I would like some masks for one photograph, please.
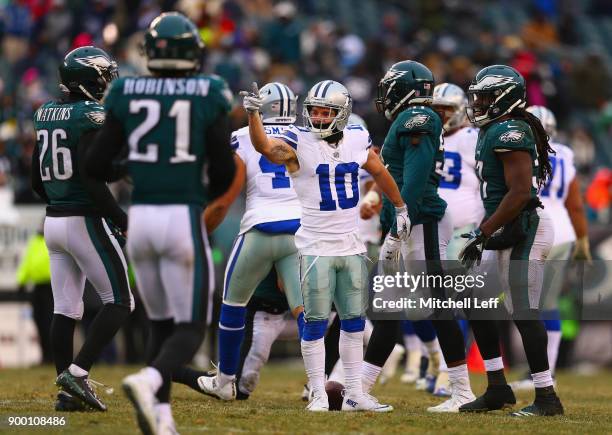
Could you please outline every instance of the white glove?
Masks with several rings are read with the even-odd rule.
[[[259,112],[263,104],[263,98],[260,96],[257,84],[256,82],[253,82],[251,92],[245,91],[240,91],[239,95],[243,96],[243,105],[244,109],[248,112]]]
[[[403,207],[395,207],[396,214],[397,232],[397,236],[399,240],[406,241],[410,235],[411,227],[411,222],[409,218],[408,213],[407,206],[404,205]]]
[[[380,249],[379,260],[384,261],[391,261],[395,263],[399,264],[401,240],[395,237],[390,234],[389,233],[386,237],[384,242]]]

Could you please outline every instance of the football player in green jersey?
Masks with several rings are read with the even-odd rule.
[[[105,113],[99,102],[108,84],[117,77],[117,65],[102,49],[89,46],[76,49],[67,54],[59,68],[60,86],[64,96],[58,101],[50,101],[42,105],[33,116],[37,142],[32,157],[32,187],[48,203],[44,227],[44,237],[49,250],[51,265],[51,281],[54,300],[54,314],[51,329],[53,355],[58,376],[56,383],[62,388],[57,398],[56,409],[60,411],[83,410],[83,403],[97,410],[105,411],[106,407],[91,388],[87,374],[103,349],[111,340],[129,314],[134,302],[130,291],[126,270],[126,262],[120,246],[127,226],[127,217],[115,201],[105,183],[91,179],[83,170],[85,153],[94,135],[104,125]],[[93,285],[104,305],[94,320],[84,344],[73,360],[73,339],[75,324],[83,315],[83,293],[86,278]],[[114,172],[110,178],[120,178]]]
[[[513,68],[503,65],[492,65],[478,72],[468,89],[468,114],[470,121],[480,128],[475,156],[477,175],[480,180],[480,191],[485,210],[485,218],[477,229],[466,235],[469,239],[460,254],[460,259],[469,268],[475,262],[479,262],[484,248],[495,250],[506,304],[521,335],[536,392],[534,403],[511,415],[517,416],[543,416],[563,414],[563,407],[555,392],[547,356],[547,334],[538,310],[543,281],[544,262],[552,246],[554,234],[551,219],[543,212],[537,193],[550,177],[552,170],[548,155],[551,150],[546,133],[539,120],[524,109],[526,102],[525,79]],[[485,393],[474,401],[461,407],[461,412],[480,412],[503,408],[516,402],[514,395],[505,378],[499,344],[499,335],[494,322],[472,320],[471,325],[486,367],[489,384]]]
[[[383,197],[383,208],[381,212],[381,224],[387,236],[381,249],[380,260],[388,263],[399,258],[400,250],[405,261],[427,260],[427,273],[434,275],[443,274],[441,260],[446,260],[446,247],[452,235],[452,224],[449,216],[445,215],[446,205],[437,192],[444,160],[444,150],[441,142],[442,126],[441,118],[430,106],[433,100],[434,78],[430,70],[420,63],[408,60],[394,64],[379,83],[377,109],[393,122],[387,135],[380,154],[400,189],[402,196],[407,205],[412,226],[409,245],[406,249],[395,236],[394,211],[387,198]],[[451,388],[451,398],[438,406],[428,408],[429,412],[458,412],[459,406],[475,399],[470,386],[465,358],[465,350],[462,332],[456,320],[441,320],[439,315],[433,322],[443,354],[449,368],[449,380]],[[363,384],[371,388],[395,344],[389,337],[394,337],[399,330],[398,321],[377,321],[364,359],[363,370]],[[428,320],[414,322],[426,327]]]
[[[132,204],[129,211],[129,228],[128,253],[134,266],[138,286],[152,327],[147,368],[124,379],[123,388],[136,409],[139,425],[144,433],[164,433],[175,430],[170,405],[170,389],[172,373],[191,361],[202,341],[207,317],[210,310],[209,292],[213,287],[213,268],[207,238],[201,224],[202,209],[206,202],[224,193],[232,182],[235,170],[230,142],[229,113],[232,96],[223,78],[199,74],[203,45],[198,30],[190,20],[180,13],[173,12],[162,14],[153,20],[145,35],[144,51],[152,76],[122,78],[113,83],[105,98],[107,122],[96,138],[87,160],[88,171],[104,180],[109,172],[113,158],[120,153],[125,144],[129,145],[128,170],[133,182]],[[208,184],[203,183],[205,166]]]

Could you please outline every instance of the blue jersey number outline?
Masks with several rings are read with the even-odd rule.
[[[550,155],[549,159],[551,166],[551,175],[547,182],[546,186],[542,190],[540,194],[543,197],[550,197],[550,189],[554,178],[557,172],[557,166],[560,171],[561,180],[559,189],[557,192],[557,198],[562,198],[564,194],[565,188],[565,163],[563,158],[552,155]]]
[[[338,204],[341,209],[349,209],[355,207],[359,200],[359,194],[358,175],[359,165],[355,162],[337,164],[335,168],[335,178],[334,183],[338,200]],[[333,199],[331,191],[331,184],[329,164],[319,164],[315,171],[319,177],[319,184],[321,196],[320,211],[332,211],[337,209],[336,201]],[[345,178],[347,174],[351,174],[351,186],[352,196],[349,198],[346,191]]]
[[[460,153],[444,150],[444,157],[445,163],[450,161],[451,165],[447,166],[444,171],[445,173],[441,178],[439,187],[449,189],[458,189],[461,183],[461,177],[462,161]],[[447,174],[453,177],[448,181],[445,176],[443,176]]]
[[[278,189],[287,188],[291,187],[290,180],[289,176],[287,174],[285,165],[279,164],[275,164],[269,161],[266,157],[262,155],[259,161],[259,165],[262,173],[273,173],[275,174],[272,180],[272,189]]]

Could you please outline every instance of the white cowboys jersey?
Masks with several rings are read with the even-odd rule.
[[[445,162],[438,193],[448,204],[446,213],[451,216],[454,229],[474,224],[479,224],[484,216],[484,210],[479,191],[479,183],[475,170],[475,151],[479,130],[471,127],[463,127],[451,135],[444,137],[444,154]]]
[[[248,127],[244,127],[232,133],[231,140],[231,146],[246,165],[246,203],[245,212],[241,221],[239,234],[243,234],[257,224],[289,220],[299,219],[301,215],[301,206],[294,189],[293,184],[284,165],[278,165],[273,163],[256,151],[250,140]],[[273,136],[281,134],[287,127],[286,125],[265,125],[266,134]]]
[[[546,185],[541,190],[539,196],[544,206],[546,214],[552,218],[554,230],[554,241],[553,246],[576,241],[576,236],[569,215],[565,206],[565,202],[569,192],[569,186],[576,175],[576,169],[574,163],[574,153],[568,146],[553,142],[550,144],[556,155],[550,154],[549,157],[552,168],[552,176]]]
[[[280,137],[296,149],[299,163],[299,171],[290,174],[294,182],[294,186],[302,207],[301,227],[296,234],[295,240],[296,246],[302,255],[333,256],[343,256],[363,253],[367,250],[359,235],[358,221],[359,217],[359,168],[366,162],[371,141],[368,131],[360,125],[350,124],[343,131],[344,136],[336,148],[319,138],[303,127],[290,126]]]

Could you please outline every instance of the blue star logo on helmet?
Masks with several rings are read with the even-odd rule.
[[[511,142],[519,142],[524,138],[525,134],[526,133],[522,131],[512,130],[506,132],[499,136],[499,140],[504,143]]]
[[[515,83],[515,80],[511,77],[504,76],[500,75],[486,75],[483,79],[474,85],[470,85],[470,90],[484,90],[507,84]]]
[[[430,117],[431,116],[423,114],[419,114],[414,116],[405,123],[404,126],[405,128],[410,129],[423,125],[427,123]]]

